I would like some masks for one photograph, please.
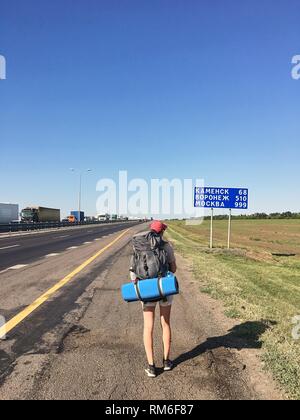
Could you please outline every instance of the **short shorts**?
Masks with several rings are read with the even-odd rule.
[[[166,299],[166,300],[167,301],[161,300],[157,302],[148,302],[146,303],[142,302],[142,304],[143,308],[156,307],[156,306],[158,302],[161,307],[167,307],[172,305],[174,296],[168,296]]]

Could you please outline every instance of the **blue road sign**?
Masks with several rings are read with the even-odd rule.
[[[194,206],[197,207],[206,208],[229,209],[248,209],[248,188],[227,188],[205,187],[195,187]]]

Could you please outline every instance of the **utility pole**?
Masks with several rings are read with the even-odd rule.
[[[79,174],[79,185],[78,202],[78,211],[81,212],[82,194],[82,183],[83,173],[87,173],[92,171],[91,169],[87,169],[84,171],[80,171]],[[73,168],[71,168],[69,169],[73,172],[75,172],[77,171]]]

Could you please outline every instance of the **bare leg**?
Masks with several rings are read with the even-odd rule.
[[[154,365],[153,344],[153,334],[155,315],[155,307],[145,307],[143,312],[144,314],[144,343],[146,354],[148,361],[149,365]]]
[[[160,306],[160,312],[161,324],[163,332],[163,336],[164,354],[164,358],[165,360],[169,359],[170,355],[171,343],[171,330],[170,321],[171,309],[171,305],[167,306]]]

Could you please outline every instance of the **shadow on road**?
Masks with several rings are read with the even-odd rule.
[[[269,329],[278,322],[267,320],[261,321],[249,321],[236,326],[229,330],[227,335],[208,338],[205,342],[198,345],[192,349],[184,353],[183,353],[174,360],[174,365],[175,367],[182,363],[195,358],[205,353],[205,352],[214,350],[221,347],[238,350],[247,349],[258,349],[262,348],[261,336]]]

